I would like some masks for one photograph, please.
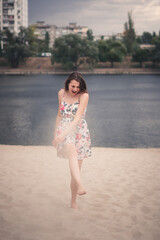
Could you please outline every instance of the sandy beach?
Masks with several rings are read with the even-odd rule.
[[[140,149],[96,148],[92,149],[92,157],[84,160],[81,174],[87,194],[83,196],[78,196],[78,210],[70,209],[70,193],[69,189],[70,181],[70,177],[68,163],[66,159],[57,158],[55,149],[51,146],[14,146],[0,145],[0,239],[3,240],[133,240],[160,240],[160,149]]]

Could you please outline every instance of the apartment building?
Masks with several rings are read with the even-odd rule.
[[[114,35],[108,35],[110,34],[106,35],[94,35],[94,39],[95,41],[98,40],[102,40],[100,39],[106,40],[110,39],[114,37],[115,37],[116,40],[122,40],[123,38],[123,33],[118,33]]]
[[[82,36],[82,37],[86,37],[87,35],[88,27],[77,26],[77,24],[75,23],[69,23],[69,26],[59,27],[55,25],[46,24],[44,21],[38,21],[37,23],[33,25],[35,28],[35,35],[40,39],[44,40],[46,32],[50,33],[49,34],[50,40],[50,45],[49,45],[52,49],[55,39],[56,38],[61,37],[61,36],[72,33],[73,34],[78,34]]]
[[[12,32],[14,32],[17,34],[19,31],[21,26],[26,27],[28,27],[28,0],[0,0],[0,30],[2,31],[6,29],[8,29]]]
[[[55,25],[51,25],[47,24],[43,21],[38,21],[35,25],[34,23],[35,30],[35,34],[39,39],[44,40],[45,38],[46,32],[50,33],[49,34],[50,40],[49,47],[51,47],[52,49],[53,45],[56,35],[56,27]]]
[[[70,23],[68,24],[70,25],[61,27],[56,27],[56,38],[67,34],[77,34],[83,37],[87,37],[87,35],[88,27],[82,26],[78,26],[77,23],[72,23],[74,22]]]

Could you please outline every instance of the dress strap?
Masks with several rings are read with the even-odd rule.
[[[80,103],[80,99],[81,95],[79,95],[78,100],[79,104]]]
[[[62,99],[64,100],[65,90],[64,88]]]

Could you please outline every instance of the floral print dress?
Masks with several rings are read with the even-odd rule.
[[[91,156],[91,142],[90,135],[86,120],[85,119],[86,109],[85,112],[83,114],[81,119],[73,131],[65,137],[65,140],[57,146],[57,155],[60,157],[66,158],[65,157],[63,153],[63,146],[68,143],[71,143],[75,145],[77,151],[78,159],[79,160],[83,160],[83,159],[88,157]],[[72,122],[77,111],[78,110],[79,102],[73,103],[75,104],[70,104],[64,101],[64,94],[60,109],[62,117],[62,118],[58,127],[57,128],[56,132],[57,136],[62,133],[64,129],[66,129],[68,125]]]

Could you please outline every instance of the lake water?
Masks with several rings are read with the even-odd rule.
[[[142,148],[154,147],[156,148],[160,147],[160,75],[84,75],[87,83],[90,96],[88,108],[86,117],[91,134],[92,146],[101,147]],[[54,126],[58,107],[57,91],[63,87],[67,75],[39,75],[7,76],[0,76],[0,144],[29,145],[50,145],[53,137]]]

